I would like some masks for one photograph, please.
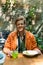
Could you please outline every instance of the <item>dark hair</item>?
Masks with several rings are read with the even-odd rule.
[[[16,19],[15,24],[17,24],[17,21],[23,20],[25,25],[26,21],[26,20],[24,16],[20,16]]]

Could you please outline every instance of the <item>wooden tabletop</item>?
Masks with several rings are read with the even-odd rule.
[[[21,54],[19,54],[18,58],[14,59],[15,58],[11,58],[7,56],[3,65],[43,65],[43,54],[41,55],[40,55],[33,57],[28,57],[24,56]]]

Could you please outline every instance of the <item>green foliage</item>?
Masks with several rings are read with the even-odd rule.
[[[20,15],[24,15],[26,17],[27,25],[26,29],[31,31],[32,33],[34,29],[34,26],[32,26],[32,21],[35,17],[36,13],[36,9],[38,8],[40,3],[36,0],[37,1],[33,0],[29,0],[30,4],[29,2],[30,7],[27,13],[25,15],[24,4],[22,3],[20,3],[15,0],[14,1],[14,3],[12,7],[11,6],[10,0],[6,0],[6,3],[4,4],[2,4],[2,10],[3,14],[6,14],[6,18],[8,15],[10,18],[10,22],[12,18],[12,21],[16,21],[14,20]],[[14,13],[13,14],[13,12],[14,12]]]
[[[27,17],[26,17],[29,22],[28,18],[29,19],[32,19],[30,20],[34,19],[35,14],[36,15],[35,11],[36,13],[36,8],[37,7],[33,6],[32,7],[31,6],[29,10],[26,14]]]
[[[0,31],[4,30],[9,24],[8,21],[4,21],[6,22],[1,21],[0,24]],[[2,22],[2,26],[1,24]]]
[[[40,50],[43,50],[43,39],[41,39],[36,33],[35,37],[37,42],[37,44]]]
[[[10,3],[8,2],[4,3],[6,4],[2,4],[2,9],[3,13],[7,12],[10,6]]]
[[[25,15],[27,23],[27,30],[31,31],[32,33],[34,29],[34,26],[32,24],[32,20],[34,20],[36,15],[36,6],[31,6],[28,11]]]
[[[29,12],[29,17],[31,17],[31,19],[34,19],[36,8],[37,7],[32,6],[34,7],[30,7]]]

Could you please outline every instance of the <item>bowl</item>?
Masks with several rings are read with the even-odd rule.
[[[4,65],[3,64],[5,60],[6,56],[1,50],[0,53],[0,65]]]

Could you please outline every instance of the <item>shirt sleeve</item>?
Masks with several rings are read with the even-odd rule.
[[[32,33],[31,40],[31,48],[33,49],[38,48],[36,40],[33,34]]]
[[[9,48],[10,50],[11,46],[11,36],[9,34],[8,37],[6,41],[5,42],[4,48],[5,46],[5,48]]]

